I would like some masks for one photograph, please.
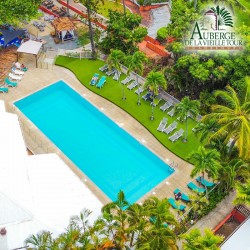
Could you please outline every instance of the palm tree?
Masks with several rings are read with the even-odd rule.
[[[148,88],[153,92],[153,99],[152,104],[154,104],[154,100],[156,96],[157,96],[159,91],[159,87],[163,87],[165,90],[167,87],[167,83],[165,78],[163,74],[159,72],[151,71],[148,75],[146,79],[146,83],[145,81],[144,86],[145,89]],[[152,110],[150,119],[153,120],[154,120],[154,105],[150,105],[152,106]]]
[[[250,205],[250,179],[249,179],[245,182],[247,183],[237,183],[236,186],[236,192],[237,190],[236,199],[234,200],[234,204],[243,204]]]
[[[219,172],[219,176],[220,182],[222,182],[226,184],[222,186],[226,188],[226,190],[229,190],[235,186],[235,183],[237,179],[245,180],[250,177],[250,168],[249,164],[248,164],[241,159],[237,159],[239,158],[235,159],[230,160],[232,161],[222,163],[222,167]]]
[[[206,173],[214,178],[218,177],[218,172],[221,167],[220,162],[220,153],[214,149],[212,150],[207,150],[202,146],[200,146],[196,152],[193,152],[187,157],[194,163],[194,167],[191,172],[191,177],[193,177],[200,173],[202,174],[202,178],[204,179],[204,177],[205,173]],[[206,197],[207,195],[207,187],[206,189]]]
[[[122,63],[125,59],[125,54],[120,50],[111,50],[111,52],[107,60],[107,62],[109,66],[109,68],[115,68],[119,76],[121,74],[121,69]],[[121,85],[122,89],[122,100],[126,100],[125,92],[124,87],[124,86],[120,81],[120,77],[119,77],[118,82]]]
[[[28,245],[30,249],[32,246],[32,249],[37,250],[46,250],[50,248],[52,244],[53,240],[52,241],[51,233],[48,231],[42,231],[38,233],[36,234],[38,235],[32,235],[28,237],[25,241],[25,245]]]
[[[79,229],[74,227],[70,225],[67,229],[65,233],[60,234],[58,238],[56,240],[59,247],[59,249],[64,250],[73,249],[77,249],[77,245],[78,247],[80,242],[81,237],[81,233]]]
[[[145,212],[143,216],[147,216],[147,221],[150,222],[150,219],[154,218],[152,223],[148,223],[147,227],[143,227],[146,229],[140,231],[141,234],[136,243],[137,249],[168,249],[175,250],[177,249],[176,240],[175,234],[173,230],[170,230],[171,226],[177,227],[179,226],[173,214],[170,213],[169,209],[170,205],[167,199],[160,200],[156,197],[151,197],[144,201],[143,206]]]
[[[200,136],[200,142],[202,142],[206,139],[213,133],[217,131],[219,126],[216,120],[208,120],[206,123],[200,122],[195,126],[194,131],[195,134],[199,134]]]
[[[218,124],[221,126],[219,130],[210,136],[210,139],[218,137],[225,136],[226,145],[231,138],[232,142],[229,149],[230,154],[235,144],[239,150],[239,156],[248,159],[250,156],[250,78],[246,78],[246,89],[244,94],[243,92],[242,98],[231,86],[227,86],[225,91],[219,90],[215,92],[215,96],[221,99],[223,103],[215,105],[212,105],[212,113],[205,116],[202,120],[202,122],[213,119],[217,120]]]
[[[180,103],[176,104],[175,109],[175,113],[180,115],[180,121],[184,122],[185,120],[186,124],[185,135],[184,139],[185,143],[187,141],[188,131],[188,117],[190,114],[193,118],[194,119],[196,118],[199,112],[199,108],[200,104],[199,101],[195,100],[190,100],[188,96],[185,96],[181,101]]]
[[[132,56],[128,56],[126,59],[128,66],[128,73],[131,73],[129,72],[134,71],[136,74],[136,82],[138,86],[138,74],[141,75],[143,73],[144,65],[148,60],[144,53],[137,51]],[[140,99],[140,92],[139,90],[138,96],[138,100],[137,104],[139,105],[141,104]]]
[[[221,242],[222,242],[224,237],[216,235],[215,236],[212,230],[207,228],[205,229],[204,230],[204,234],[203,236],[199,230],[199,229],[196,228],[191,230],[187,233],[181,236],[182,239],[184,239],[183,245],[183,249],[186,250],[205,250],[209,249],[214,250],[218,250],[220,249],[219,246]]]

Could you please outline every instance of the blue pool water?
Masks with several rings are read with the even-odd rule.
[[[120,190],[123,190],[129,203],[135,202],[167,177],[173,173],[172,169],[153,153],[122,129],[115,123],[87,101],[65,83],[63,81],[59,81],[19,101],[15,102],[15,104],[45,135],[84,173],[112,200],[116,200],[117,194]]]

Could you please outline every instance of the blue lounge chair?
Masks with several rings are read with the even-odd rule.
[[[204,193],[205,191],[205,189],[203,188],[198,187],[197,185],[192,182],[191,182],[186,185],[193,191],[195,191],[199,193]]]
[[[176,188],[174,191],[174,193],[175,195],[179,193],[181,193],[181,198],[180,196],[181,200],[182,200],[186,202],[189,202],[190,200],[189,196],[186,194],[182,192],[181,191],[180,189]]]
[[[106,76],[102,76],[97,85],[95,86],[98,88],[102,88],[104,85],[106,81]]]
[[[17,82],[14,82],[7,78],[4,79],[6,80],[4,80],[7,85],[8,86],[13,87],[17,87]]]
[[[177,205],[175,199],[173,198],[169,198],[168,200],[170,204],[173,208],[178,210],[183,211],[185,210],[186,206],[182,205]]]
[[[4,87],[0,87],[0,92],[3,93],[8,93],[8,88]]]
[[[196,181],[200,183],[204,186],[207,187],[211,187],[215,185],[215,183],[211,182],[208,181],[203,178],[204,177],[198,176],[200,177],[196,178]]]
[[[94,86],[94,84],[95,86],[99,78],[99,74],[95,73],[90,82],[90,85]]]

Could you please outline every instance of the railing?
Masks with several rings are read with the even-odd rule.
[[[92,56],[91,51],[88,50],[84,51],[68,50],[62,49],[58,49],[57,55],[60,55],[69,57],[82,59],[83,58],[92,58]]]

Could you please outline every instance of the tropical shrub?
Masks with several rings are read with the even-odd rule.
[[[168,35],[168,29],[167,27],[164,27],[160,28],[157,32],[157,41],[158,39],[161,43],[162,42],[166,41],[166,39]]]

